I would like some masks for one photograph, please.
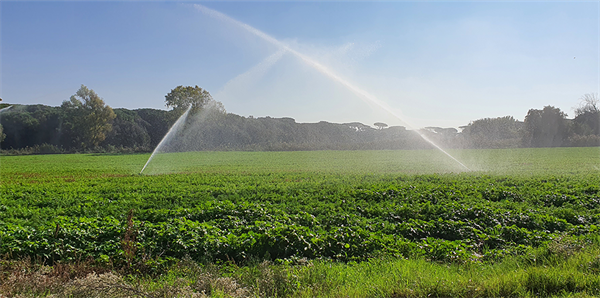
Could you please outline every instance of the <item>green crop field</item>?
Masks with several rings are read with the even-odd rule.
[[[527,286],[531,276],[510,266],[512,272],[524,280],[522,284],[516,281],[514,291],[484,292],[480,295],[504,296],[573,293],[600,295],[600,256],[597,251],[600,238],[600,148],[555,148],[550,149],[476,150],[456,150],[449,152],[469,167],[470,172],[438,151],[197,152],[162,154],[156,155],[141,176],[140,171],[150,155],[45,155],[0,157],[0,252],[6,260],[36,259],[51,265],[88,260],[98,266],[117,268],[129,267],[145,274],[159,274],[184,260],[201,264],[235,264],[238,273],[229,273],[229,279],[263,261],[273,261],[290,270],[308,270],[297,262],[310,262],[313,270],[327,270],[319,266],[324,264],[345,274],[377,262],[389,262],[377,268],[400,266],[398,260],[412,259],[422,272],[456,271],[456,284],[443,295],[479,296],[452,291],[472,285],[458,271],[501,263],[519,257],[532,266],[545,266],[549,263],[538,264],[535,257],[550,252],[565,259],[581,250],[590,266],[559,271],[582,282],[541,289]],[[351,291],[350,276],[330,292],[302,287],[302,282],[275,293],[280,296],[338,296],[396,296],[427,295],[434,285],[421,292],[406,292],[421,289],[417,283],[394,287],[383,285],[378,295]],[[432,274],[430,278],[447,278]]]

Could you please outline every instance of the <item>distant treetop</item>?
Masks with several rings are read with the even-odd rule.
[[[375,126],[379,129],[381,130],[382,129],[386,127],[387,127],[389,126],[385,123],[380,122],[376,122],[375,124],[374,122],[374,126]]]
[[[203,108],[206,104],[212,100],[212,97],[209,92],[203,89],[196,85],[195,87],[189,86],[184,86],[186,87],[180,85],[170,91],[165,97],[165,103],[167,107],[171,107],[175,110],[185,111],[191,105],[193,110],[198,110]]]

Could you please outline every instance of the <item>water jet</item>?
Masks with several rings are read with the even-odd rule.
[[[233,24],[275,46],[280,50],[270,56],[247,72],[235,78],[226,84],[226,86],[235,85],[248,79],[247,77],[254,79],[256,75],[261,76],[269,67],[275,63],[286,53],[290,53],[304,63],[335,82],[341,85],[369,105],[373,105],[381,109],[402,122],[409,129],[416,133],[421,139],[457,164],[466,171],[471,171],[468,167],[453,156],[419,130],[415,128],[397,112],[379,99],[363,89],[343,78],[332,70],[310,57],[292,48],[288,45],[251,26],[238,21],[228,16],[198,4],[192,5],[201,12],[213,17]],[[163,150],[168,140],[171,140],[177,133],[186,121],[189,113],[189,108],[175,123],[156,148],[142,169],[141,175],[155,155]],[[175,149],[180,151],[184,149],[195,151],[201,148],[189,148],[186,140],[183,141],[184,146]]]
[[[167,133],[159,143],[152,153],[150,157],[143,167],[141,171],[140,172],[141,175],[156,154],[161,150],[167,140],[170,140],[179,129],[185,122],[190,111],[192,107],[192,105],[190,105],[186,110],[177,120],[172,126]]]
[[[192,5],[200,11],[212,17],[231,23],[264,40],[274,45],[291,53],[316,70],[342,85],[355,94],[360,98],[370,104],[374,104],[402,122],[410,129],[412,129],[424,139],[428,143],[442,152],[466,170],[471,171],[468,167],[454,157],[418,130],[406,120],[404,119],[384,102],[380,100],[366,91],[351,83],[338,75],[330,69],[311,58],[293,49],[286,44],[263,32],[247,24],[243,23],[217,11],[211,9],[199,4]]]

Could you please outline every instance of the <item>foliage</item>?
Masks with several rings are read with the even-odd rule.
[[[375,123],[374,124],[375,127],[376,125],[377,129],[381,129],[380,130],[389,126],[385,123],[379,122],[377,122]]]
[[[155,148],[166,134],[171,126],[173,125],[176,120],[173,114],[173,111],[168,111],[153,109],[139,109],[134,111],[141,120],[140,122],[144,127],[150,138],[150,147]]]
[[[222,114],[208,108],[201,113],[188,116],[185,128],[178,132],[178,136],[163,149],[167,152],[210,150],[278,151],[317,150],[349,150],[372,149],[409,149],[430,148],[432,147],[413,131],[408,131],[402,127],[391,127],[380,131],[367,126],[358,126],[354,123],[337,124],[323,121],[316,123],[297,123],[291,118],[273,118],[269,117],[247,118],[232,114]]]
[[[588,136],[593,136],[597,137],[596,139],[600,138],[600,106],[597,94],[586,94],[581,98],[581,102],[579,107],[575,109],[575,116],[576,116],[573,120],[574,131],[575,135],[583,137]],[[595,144],[597,146],[599,145]]]
[[[2,113],[0,118],[6,137],[2,143],[2,149],[16,149],[28,147],[33,147],[44,143],[59,146],[65,136],[62,127],[62,112],[60,108],[41,105],[14,105],[11,109]]]
[[[78,146],[85,148],[96,147],[106,138],[106,134],[111,131],[112,127],[111,122],[116,116],[112,109],[104,103],[104,101],[92,90],[82,85],[75,95],[71,96],[70,101],[64,101],[61,107],[65,114],[66,123],[65,124],[74,135],[74,140]]]
[[[167,107],[171,107],[178,112],[180,116],[187,108],[191,106],[194,111],[202,109],[206,104],[212,101],[212,97],[208,91],[201,88],[196,85],[195,87],[189,86],[184,86],[186,87],[180,85],[170,91],[165,97],[165,103]]]
[[[35,154],[44,153],[48,150],[41,150],[34,149],[51,146],[56,147],[50,153],[84,151],[92,150],[97,152],[110,151],[151,151],[160,141],[171,125],[169,112],[161,110],[149,109],[132,110],[118,109],[114,110],[116,116],[111,125],[112,130],[106,134],[106,139],[97,147],[81,148],[77,143],[73,141],[76,137],[69,127],[69,120],[62,107],[52,107],[41,105],[14,105],[13,109],[3,112],[0,121],[7,138],[0,144],[4,154]],[[117,150],[113,148],[126,148]]]
[[[151,139],[146,127],[150,127],[150,124],[144,120],[134,111],[123,109],[116,109],[114,110],[116,117],[112,123],[112,130],[107,134],[107,138],[104,143],[105,145],[120,146],[134,149],[141,148],[145,151],[150,151],[150,141]]]
[[[582,135],[575,134],[569,137],[569,144],[570,146],[579,147],[599,147],[600,145],[600,135],[592,135],[594,134]]]
[[[581,101],[579,107],[575,109],[575,113],[577,117],[583,114],[590,113],[596,113],[600,112],[600,101],[598,98],[598,94],[596,93],[588,93],[590,94],[585,94],[581,97]]]
[[[542,110],[532,109],[529,110],[525,119],[525,123],[523,140],[523,144],[527,147],[557,147],[562,145],[567,138],[568,134],[568,128],[566,120],[567,115],[558,108],[551,106],[545,106]]]
[[[3,112],[0,121],[6,135],[1,148],[15,153],[22,149],[44,144],[54,145],[64,152],[93,150],[99,152],[111,151],[115,148],[136,152],[153,150],[188,106],[196,106],[169,150],[178,151],[218,150],[271,151],[321,150],[369,150],[428,149],[433,147],[418,134],[423,135],[444,148],[506,148],[529,147],[584,146],[600,146],[600,126],[595,95],[585,95],[574,119],[566,119],[566,114],[556,108],[548,106],[541,110],[531,109],[523,123],[510,116],[475,120],[459,132],[454,128],[426,127],[418,132],[399,126],[388,127],[385,123],[375,123],[376,128],[356,122],[338,124],[324,121],[316,123],[296,123],[293,118],[244,117],[226,112],[222,104],[212,99],[207,91],[199,87],[178,86],[167,95],[167,106],[171,106],[174,110],[139,109],[135,110],[115,109],[115,118],[110,124],[113,130],[104,134],[106,139],[96,145],[89,143],[82,148],[82,130],[77,130],[72,119],[73,115],[60,108],[39,105],[19,106]]]
[[[490,118],[485,118],[474,121],[467,126],[463,128],[462,134],[465,139],[468,140],[470,148],[513,148],[519,146],[521,136],[520,131],[522,129],[523,123],[516,120],[511,116],[504,116],[506,117]]]

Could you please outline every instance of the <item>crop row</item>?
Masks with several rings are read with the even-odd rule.
[[[481,203],[471,206],[451,201],[444,204],[433,204],[429,201],[403,204],[381,202],[370,204],[364,200],[345,209],[345,213],[334,206],[322,206],[308,212],[272,203],[210,201],[192,208],[138,210],[130,220],[113,218],[59,217],[36,227],[6,223],[0,226],[0,253],[15,256],[38,256],[52,260],[84,258],[123,260],[130,254],[145,259],[181,258],[187,255],[198,260],[231,260],[242,261],[250,259],[303,257],[312,258],[328,258],[344,260],[363,259],[382,253],[405,256],[424,255],[437,260],[465,260],[496,256],[521,248],[534,247],[559,235],[592,235],[598,233],[599,215],[591,216],[573,215],[573,222],[533,209],[516,210],[507,206],[495,206],[489,203]],[[556,209],[554,213],[563,214],[564,209]]]

